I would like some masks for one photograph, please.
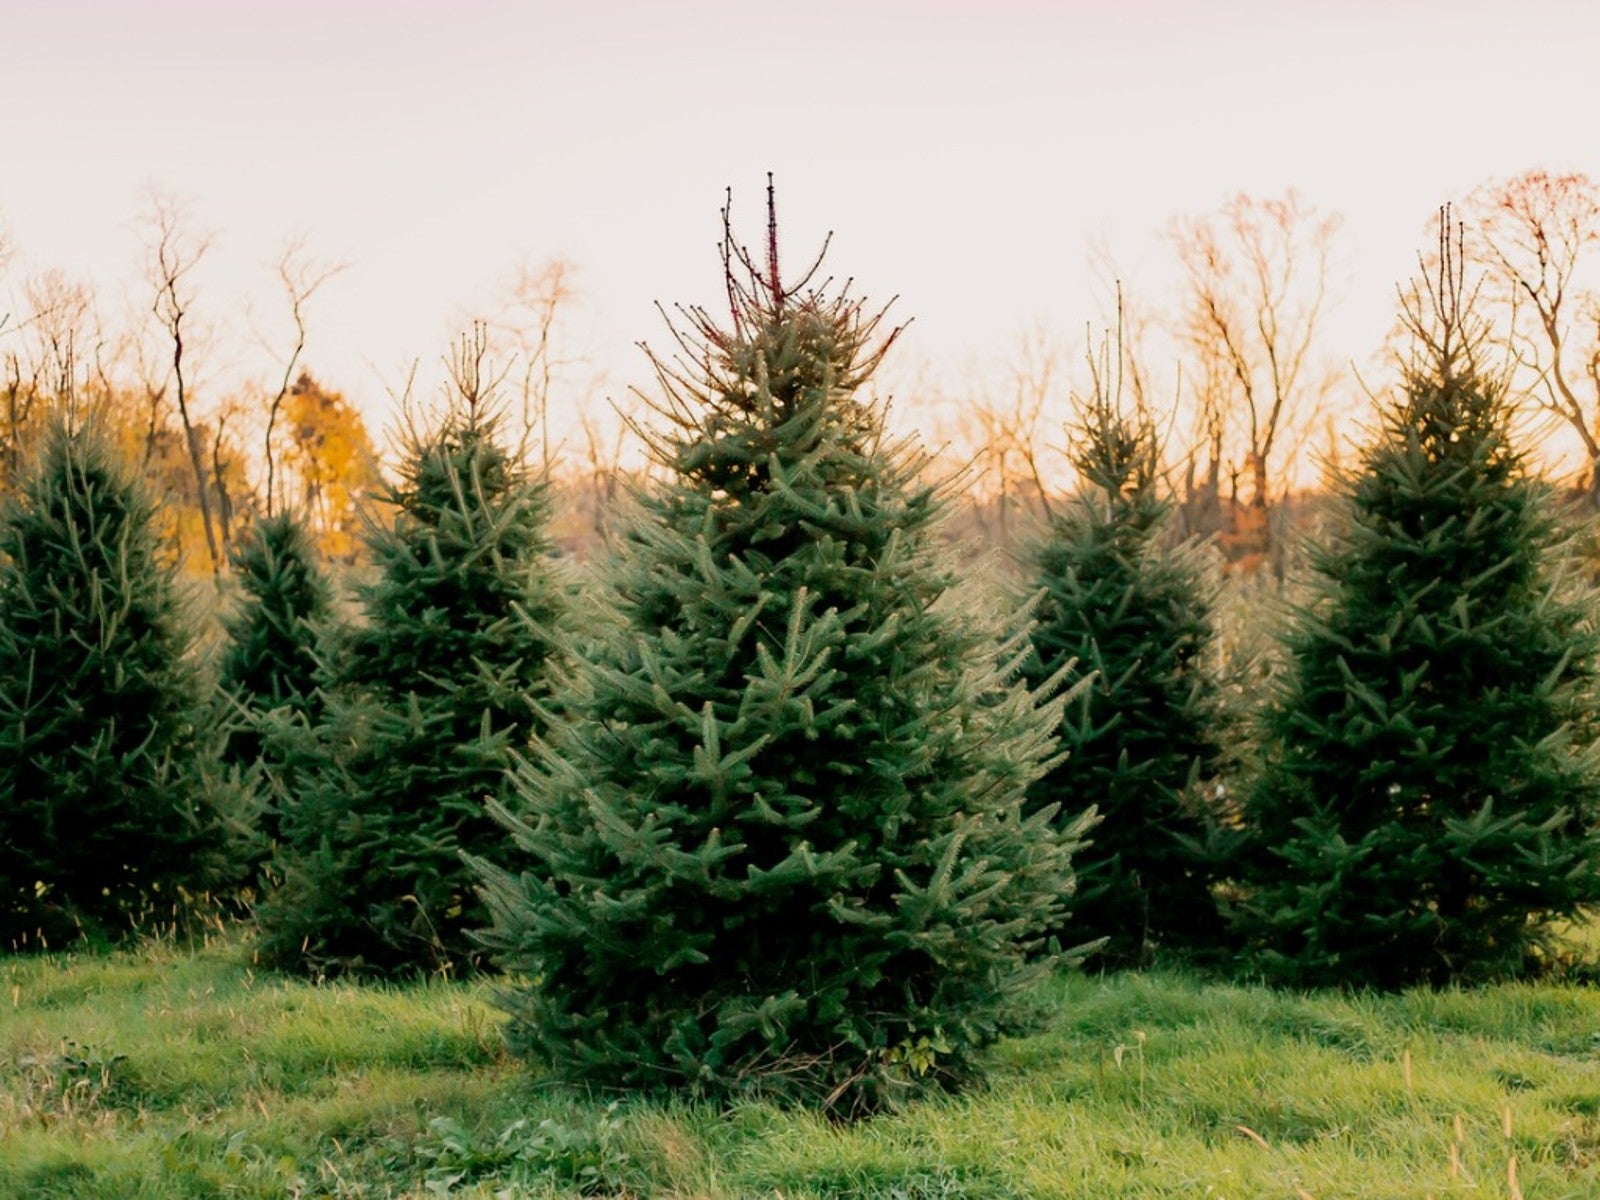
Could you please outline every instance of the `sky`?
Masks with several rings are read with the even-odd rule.
[[[899,371],[954,378],[966,363],[1001,361],[1029,327],[1074,333],[1105,318],[1090,251],[1102,245],[1125,278],[1159,288],[1172,256],[1163,234],[1176,215],[1206,213],[1238,191],[1274,196],[1293,186],[1318,208],[1344,214],[1330,339],[1341,355],[1364,356],[1393,322],[1395,288],[1410,272],[1435,207],[1484,181],[1536,167],[1600,175],[1599,5],[1590,0],[1345,0],[1341,3],[1241,0],[963,0],[678,0],[674,3],[363,0],[47,0],[0,0],[0,215],[19,251],[0,292],[47,266],[96,282],[104,304],[138,302],[139,212],[152,187],[181,198],[213,243],[198,279],[201,315],[216,331],[210,375],[219,382],[263,367],[259,338],[281,328],[271,268],[284,239],[300,233],[315,256],[349,265],[312,300],[306,365],[382,421],[387,395],[419,359],[425,373],[520,261],[570,260],[582,294],[570,313],[571,338],[616,390],[649,377],[635,342],[665,343],[656,303],[717,303],[719,210],[731,186],[737,227],[754,243],[761,237],[766,173],[775,174],[785,247],[797,263],[832,229],[831,269],[913,322],[897,352]]]

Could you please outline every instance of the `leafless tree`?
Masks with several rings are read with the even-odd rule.
[[[574,352],[568,344],[567,316],[578,297],[575,266],[559,258],[536,263],[521,261],[504,284],[488,325],[494,340],[511,352],[507,378],[514,381],[520,427],[518,449],[523,458],[533,460],[533,442],[538,442],[537,460],[546,477],[551,473],[559,439],[552,430],[551,413],[558,389],[575,393],[567,397],[575,405],[586,406],[599,386],[583,355]],[[588,378],[575,384],[574,373]]]
[[[1339,217],[1318,213],[1292,191],[1281,198],[1263,200],[1242,194],[1228,201],[1215,215],[1177,220],[1171,232],[1185,279],[1185,300],[1178,323],[1206,461],[1198,481],[1191,463],[1190,480],[1215,492],[1225,472],[1230,482],[1227,512],[1235,518],[1232,529],[1224,519],[1222,533],[1230,557],[1248,569],[1268,560],[1272,550],[1269,511],[1287,488],[1288,450],[1315,421],[1318,409],[1334,387],[1338,374],[1318,359],[1318,336],[1329,298],[1329,274]],[[1239,481],[1242,475],[1249,481],[1248,502],[1241,503]]]
[[[148,277],[154,292],[151,309],[170,345],[170,379],[192,469],[203,530],[214,575],[221,575],[222,559],[214,524],[200,433],[191,411],[192,364],[186,361],[192,350],[194,293],[193,272],[210,248],[210,237],[193,233],[189,214],[177,200],[160,192],[151,194],[144,220],[147,237]]]
[[[31,314],[27,324],[33,344],[33,358],[41,367],[43,376],[59,391],[68,391],[75,382],[69,365],[77,358],[79,347],[85,344],[95,326],[93,293],[88,286],[71,280],[58,270],[48,270],[30,279],[24,287]]]
[[[103,364],[100,328],[91,289],[86,285],[70,280],[61,271],[49,270],[30,277],[22,287],[25,315],[11,327],[13,336],[0,359],[0,389],[3,393],[5,429],[0,436],[1,458],[8,474],[15,473],[30,422],[43,404],[60,404],[74,420],[81,400],[79,374],[83,363]]]
[[[1487,297],[1499,301],[1506,316],[1501,325],[1527,390],[1576,436],[1585,456],[1584,490],[1591,504],[1600,505],[1600,297],[1593,274],[1600,263],[1600,186],[1584,174],[1556,174],[1536,170],[1481,186],[1468,198],[1464,215],[1472,238],[1468,248],[1491,267],[1493,285]]]
[[[227,558],[231,552],[233,523],[238,502],[235,496],[229,468],[235,460],[227,435],[228,425],[243,414],[244,404],[237,396],[226,398],[215,410],[211,424],[211,445],[210,449],[212,484],[217,497],[217,527],[223,555]]]
[[[268,398],[266,427],[263,436],[263,452],[265,471],[264,507],[266,515],[271,516],[275,510],[276,494],[276,460],[275,429],[284,402],[294,382],[307,341],[306,307],[313,296],[326,282],[347,268],[347,263],[325,263],[314,259],[308,254],[304,236],[289,239],[275,265],[277,279],[288,307],[292,330],[288,352],[281,356],[282,371],[277,388]]]
[[[1013,512],[1035,521],[1051,517],[1051,476],[1058,487],[1065,464],[1058,449],[1048,445],[1051,434],[1060,430],[1069,395],[1065,350],[1060,340],[1040,326],[1023,334],[995,384],[978,390],[970,413],[989,491],[995,506],[996,535],[1001,545],[1010,545],[1017,533],[1012,524]]]
[[[125,360],[131,366],[135,376],[143,413],[144,434],[142,439],[141,470],[148,473],[157,451],[157,445],[165,425],[164,409],[170,387],[171,365],[163,359],[163,353],[154,348],[143,337],[129,336],[124,344]]]
[[[606,407],[586,403],[580,408],[579,423],[582,445],[582,476],[568,479],[579,494],[579,507],[588,510],[588,532],[602,544],[609,544],[613,536],[615,519],[630,472],[627,462],[631,446],[636,446],[635,427],[639,405],[634,399],[627,410],[614,403]]]

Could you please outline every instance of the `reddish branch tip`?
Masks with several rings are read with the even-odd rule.
[[[768,282],[775,310],[781,307],[785,297],[780,282],[778,250],[777,221],[775,197],[775,187],[773,174],[769,171],[767,194],[768,220],[768,245],[767,250]]]

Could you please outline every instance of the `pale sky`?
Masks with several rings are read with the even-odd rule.
[[[748,240],[759,240],[766,171],[776,172],[786,245],[796,261],[834,229],[833,269],[914,321],[899,358],[949,373],[962,361],[998,357],[1036,322],[1071,333],[1098,319],[1088,264],[1091,243],[1103,240],[1130,278],[1159,277],[1171,255],[1160,235],[1175,214],[1209,212],[1235,191],[1274,196],[1292,185],[1319,208],[1344,214],[1342,304],[1331,327],[1336,354],[1364,357],[1392,321],[1395,284],[1409,273],[1434,207],[1485,180],[1535,167],[1600,175],[1600,4],[1590,0],[1131,1],[1124,3],[922,0],[680,0],[676,3],[291,0],[0,0],[0,213],[21,252],[0,290],[47,266],[96,282],[109,308],[131,290],[140,245],[132,224],[150,184],[183,197],[216,241],[201,282],[201,315],[218,327],[217,385],[255,368],[243,309],[250,296],[270,326],[275,296],[269,268],[285,236],[302,230],[316,254],[351,263],[312,303],[308,366],[376,414],[409,360],[434,365],[454,331],[520,258],[572,260],[584,295],[573,321],[584,346],[620,385],[646,378],[635,340],[664,341],[653,301],[716,304],[718,209],[729,185]]]

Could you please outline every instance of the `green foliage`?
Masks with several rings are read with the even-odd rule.
[[[463,1122],[449,1117],[434,1118],[428,1125],[430,1139],[417,1145],[417,1157],[427,1164],[423,1177],[428,1195],[450,1196],[457,1186],[485,1179],[520,1187],[543,1183],[573,1195],[611,1194],[614,1183],[628,1167],[628,1153],[618,1145],[617,1102],[612,1102],[592,1120],[563,1120],[551,1116],[537,1122],[521,1116],[494,1135],[492,1140],[477,1137]]]
[[[243,592],[239,605],[223,619],[228,641],[220,668],[219,693],[231,707],[229,715],[232,725],[224,753],[225,760],[243,769],[252,769],[264,752],[261,724],[267,713],[285,707],[298,714],[315,716],[318,672],[317,631],[332,620],[333,594],[302,521],[288,511],[256,520],[236,546],[232,563],[234,576]],[[270,808],[264,815],[262,832],[269,840],[276,835],[276,819]]]
[[[153,502],[106,441],[92,428],[74,431],[59,423],[46,436],[40,459],[0,511],[0,945],[60,945],[81,936],[124,937],[143,914],[183,905],[183,892],[197,893],[229,878],[223,820],[244,815],[236,793],[219,777],[204,681],[196,666],[193,619],[161,554]]]
[[[259,712],[287,705],[304,710],[315,689],[317,668],[315,628],[329,618],[333,600],[331,587],[322,571],[303,523],[290,512],[257,519],[236,547],[232,566],[244,595],[239,606],[223,621],[230,641],[222,663],[219,683],[246,707]]]
[[[1030,789],[1030,803],[1066,811],[1091,800],[1103,816],[1076,862],[1078,885],[1071,913],[1077,926],[1109,937],[1099,960],[1120,966],[1141,961],[1154,945],[1183,948],[1215,946],[1223,930],[1212,894],[1211,821],[1200,792],[1219,775],[1223,714],[1213,673],[1212,588],[1194,544],[1172,545],[1165,534],[1171,503],[1157,493],[1157,440],[1147,417],[1129,418],[1098,385],[1073,430],[1074,460],[1085,486],[1066,511],[1053,517],[1046,536],[1033,548],[1033,584],[1044,591],[1035,613],[1028,677],[1039,683],[1064,670],[1073,686],[1060,729],[1066,757]]]
[[[885,349],[859,301],[779,284],[773,248],[765,274],[736,249],[726,241],[731,328],[692,309],[680,365],[658,363],[663,390],[652,450],[669,477],[642,497],[642,510],[608,576],[601,603],[620,618],[561,682],[562,714],[518,778],[519,799],[495,808],[523,853],[521,875],[481,864],[495,923],[483,942],[527,984],[507,997],[517,1049],[552,1062],[561,1077],[602,1087],[673,1088],[722,1099],[765,1094],[859,1112],[971,1074],[976,1051],[994,1040],[1071,888],[1070,853],[1082,824],[1020,811],[1025,789],[1048,764],[1060,710],[1015,679],[1023,633],[1003,628],[957,582],[963,570],[934,534],[942,498],[917,479],[925,459],[884,435],[879,411],[859,394]]]
[[[1245,896],[1239,916],[1261,971],[1285,981],[1399,986],[1414,981],[1481,980],[1537,968],[1552,923],[1600,900],[1600,782],[1595,751],[1594,658],[1597,646],[1589,599],[1561,569],[1561,545],[1547,490],[1532,478],[1511,439],[1512,410],[1503,382],[1484,373],[1480,337],[1459,290],[1459,270],[1446,239],[1443,274],[1410,313],[1418,349],[1398,402],[1384,410],[1382,431],[1347,486],[1348,525],[1314,553],[1318,594],[1287,639],[1291,670],[1264,720],[1266,767],[1245,812],[1254,851],[1243,861]]]
[[[127,1056],[119,1053],[107,1053],[65,1038],[57,1051],[25,1054],[17,1057],[16,1066],[22,1085],[17,1101],[32,1114],[45,1118],[49,1116],[71,1117],[84,1115],[116,1101],[122,1088],[118,1073]]]
[[[279,885],[260,910],[263,953],[274,962],[318,971],[361,970],[384,973],[473,969],[480,957],[465,931],[487,922],[460,854],[495,855],[505,837],[484,811],[484,798],[501,793],[512,756],[538,728],[535,705],[545,692],[544,673],[563,599],[546,552],[546,488],[504,445],[497,416],[475,391],[463,390],[431,429],[409,432],[400,482],[383,497],[394,518],[370,526],[366,544],[377,575],[359,590],[364,620],[332,645],[322,708],[313,722],[278,711],[270,748],[278,757],[279,850],[271,867]]]

